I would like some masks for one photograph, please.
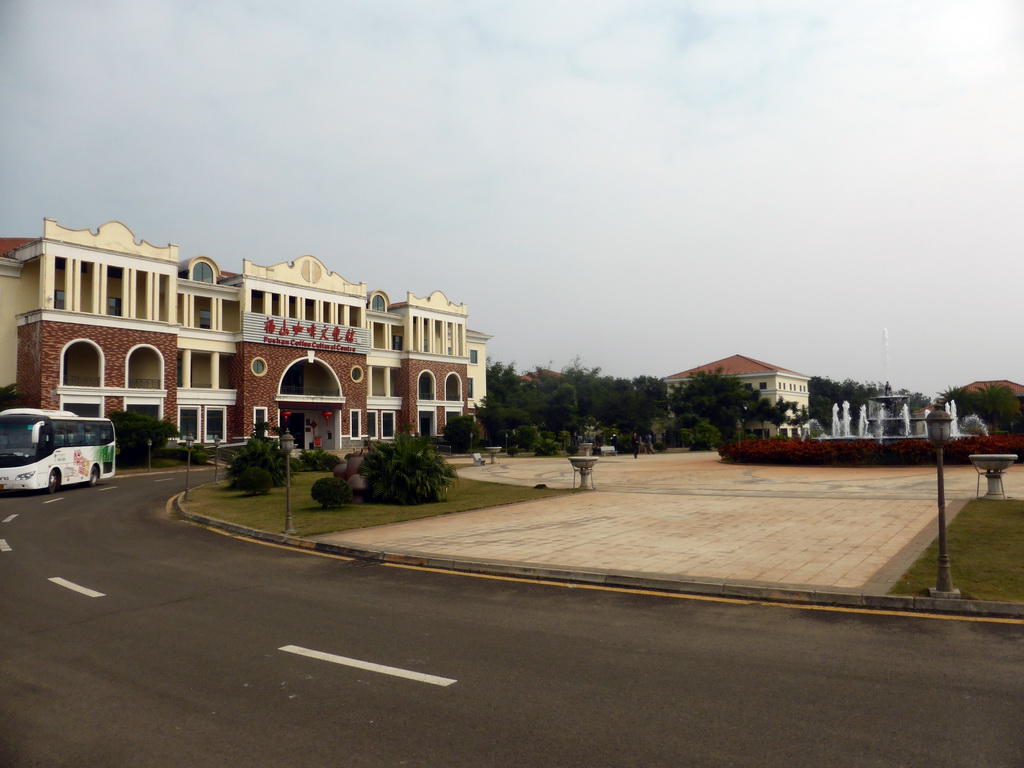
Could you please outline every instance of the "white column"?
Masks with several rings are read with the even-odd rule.
[[[182,386],[185,388],[191,388],[192,384],[192,350],[188,349],[184,349],[182,352]]]
[[[220,389],[219,369],[220,359],[220,353],[214,350],[211,354],[210,362],[211,368],[211,389]]]

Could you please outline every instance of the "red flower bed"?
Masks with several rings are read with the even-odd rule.
[[[754,463],[796,465],[916,465],[934,463],[935,448],[925,439],[902,440],[890,443],[880,443],[870,440],[813,440],[777,439],[755,439],[723,445],[718,452],[723,459],[743,463]],[[1024,435],[997,435],[999,436],[957,438],[944,447],[944,464],[969,464],[969,456],[973,454],[1015,454],[1024,458]]]

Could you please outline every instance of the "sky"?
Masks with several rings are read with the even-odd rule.
[[[396,301],[437,291],[469,308],[471,328],[490,335],[488,357],[524,370],[580,364],[617,377],[665,376],[738,353],[812,376],[884,382],[928,395],[976,380],[1006,379],[1024,383],[1024,359],[1017,339],[1024,237],[1024,3],[998,0],[697,2],[642,0],[399,1],[395,0],[6,0],[0,3],[0,177],[0,237],[41,237],[44,217],[78,230],[120,220],[142,241],[178,244],[182,259],[204,253],[234,272],[245,258],[266,266],[312,254],[348,280],[384,290]]]

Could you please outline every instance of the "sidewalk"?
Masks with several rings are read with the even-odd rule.
[[[464,570],[494,572],[713,594],[889,608],[922,609],[1024,616],[1024,607],[1011,604],[884,596],[936,535],[936,473],[933,467],[857,468],[739,466],[722,464],[715,453],[676,453],[640,457],[624,456],[600,458],[593,474],[597,490],[559,498],[316,537],[315,541],[341,550],[371,552],[385,558]],[[505,459],[479,467],[459,467],[461,477],[522,485],[570,488],[574,476],[568,462],[563,458]],[[973,467],[946,467],[947,521],[951,521],[965,502],[975,496],[977,477]],[[1004,479],[1007,496],[1024,495],[1024,476],[1011,470]]]

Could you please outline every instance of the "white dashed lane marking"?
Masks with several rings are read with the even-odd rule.
[[[0,552],[7,552],[12,551],[12,549],[5,539],[0,539]]]
[[[454,684],[457,680],[425,674],[421,673],[331,654],[291,645],[280,647],[279,650],[316,659],[375,672],[435,685],[446,687]]]
[[[103,597],[105,594],[82,586],[66,580],[60,577],[51,577],[48,580],[56,584],[90,597]]]

